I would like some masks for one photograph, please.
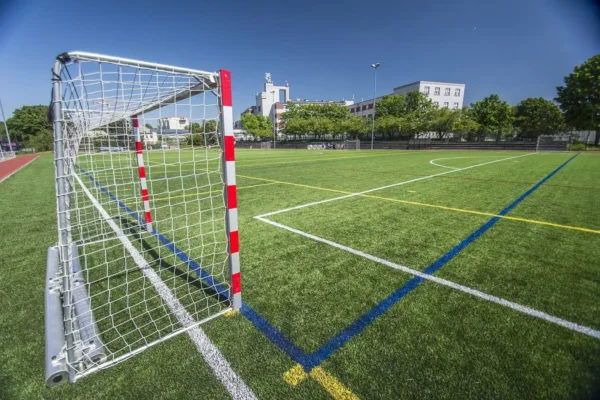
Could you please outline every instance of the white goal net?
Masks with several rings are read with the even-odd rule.
[[[536,151],[539,152],[569,152],[571,149],[572,141],[572,137],[569,135],[540,135],[537,140]]]
[[[261,149],[271,149],[272,147],[272,143],[270,142],[261,142]]]
[[[347,150],[360,150],[360,140],[345,140],[344,143],[344,149]]]
[[[49,249],[46,298],[46,381],[49,386],[68,380],[72,381],[126,359],[149,347],[241,305],[230,75],[228,71],[208,72],[87,53],[65,53],[57,58],[53,71],[53,95],[51,110],[54,134],[58,228],[58,245]]]

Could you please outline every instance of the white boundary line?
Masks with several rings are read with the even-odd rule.
[[[443,172],[413,179],[397,183],[350,194],[314,202],[271,212],[259,215],[254,218],[266,217],[315,205],[331,202],[365,194],[406,184],[452,173],[466,170],[490,164],[507,160],[529,156],[537,154],[538,153],[527,153],[527,154],[510,157],[470,166],[458,169]]]
[[[297,234],[318,242],[324,243],[336,248],[353,254],[389,267],[451,288],[466,293],[484,300],[504,306],[525,314],[566,328],[595,338],[600,340],[600,331],[565,320],[535,309],[498,297],[488,294],[472,288],[406,267],[343,245],[299,230],[261,217],[257,215],[256,219],[274,226]]]
[[[40,155],[36,155],[38,156],[32,159],[28,162],[15,170],[8,175],[3,178],[0,179],[0,183],[4,182],[7,179],[13,175],[18,172],[22,169],[29,165],[34,161],[40,158]],[[15,159],[17,158],[12,158]]]
[[[255,394],[235,372],[219,350],[210,340],[206,334],[198,325],[205,321],[196,322],[154,270],[150,267],[145,259],[133,245],[122,230],[114,221],[107,212],[98,202],[83,183],[78,175],[74,173],[73,175],[84,192],[116,234],[118,238],[132,257],[144,275],[150,282],[184,329],[179,332],[167,336],[143,347],[140,351],[154,344],[160,343],[168,338],[187,331],[188,335],[217,378],[223,385],[233,399],[256,399]],[[85,375],[120,361],[121,357],[103,365],[85,371]],[[218,315],[214,315],[205,320],[212,319]]]

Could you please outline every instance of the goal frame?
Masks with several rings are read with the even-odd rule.
[[[360,139],[357,139],[353,140],[344,140],[344,150],[355,150],[360,151]],[[349,143],[353,143],[353,148],[349,148],[348,145]]]
[[[570,152],[572,151],[573,141],[573,137],[572,135],[568,135],[568,139],[566,141],[566,147],[565,149],[553,148],[550,149],[541,147],[540,144],[542,139],[545,138],[549,138],[554,139],[558,135],[540,135],[537,137],[536,144],[536,152]]]
[[[223,69],[216,72],[210,72],[85,52],[70,52],[61,54],[56,58],[52,71],[52,96],[49,118],[53,126],[58,244],[48,249],[45,296],[46,385],[50,387],[68,380],[72,382],[95,371],[106,368],[161,342],[231,310],[238,310],[242,307],[237,203],[231,84],[231,73]],[[72,166],[71,154],[65,148],[63,102],[62,95],[63,91],[61,71],[67,64],[78,61],[87,61],[176,73],[192,74],[198,77],[198,86],[205,84],[203,91],[209,90],[216,93],[219,118],[225,231],[227,238],[227,257],[229,284],[228,307],[200,321],[190,321],[181,315],[181,305],[174,296],[166,300],[166,304],[177,318],[182,328],[106,363],[94,366],[82,372],[75,369],[72,364],[82,363],[73,355],[74,335],[66,317],[72,315],[75,308],[90,303],[89,294],[85,290],[76,290],[73,282],[78,275],[77,247],[71,235],[71,194],[68,189],[80,179],[67,165]],[[137,115],[150,112],[173,102],[177,102],[197,94],[195,87],[185,92],[164,96],[131,112],[130,116],[136,141],[136,152],[139,163],[141,159],[142,149],[137,123]],[[142,191],[141,195],[146,209],[149,193],[142,180],[145,174],[142,163],[139,168]],[[160,236],[153,228],[150,219],[146,226],[149,233]],[[89,343],[97,339],[96,349],[102,348],[100,337],[92,336]],[[158,279],[157,286],[162,282],[159,277],[149,277],[156,290],[165,288],[158,288],[151,280]],[[102,360],[102,353],[87,355]],[[90,308],[91,322],[89,326],[96,326]],[[156,274],[152,270],[144,272],[141,266],[143,274]],[[135,260],[136,255],[128,250]],[[159,295],[165,299],[159,290]]]

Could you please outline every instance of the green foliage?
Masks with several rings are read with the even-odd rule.
[[[44,131],[52,131],[52,126],[48,119],[48,106],[42,105],[35,105],[33,106],[24,106],[14,111],[12,116],[6,122],[11,138],[19,142],[27,143],[35,136]]]
[[[376,103],[376,110],[375,119],[388,117],[388,116],[400,118],[405,116],[407,112],[407,103],[405,95],[387,95],[389,96],[384,96],[382,100]]]
[[[272,121],[268,118],[262,115],[244,114],[241,119],[241,123],[244,130],[249,134],[258,138],[266,138],[273,137],[273,125]]]
[[[563,131],[565,127],[563,115],[559,107],[554,103],[548,100],[541,98],[529,98],[520,102],[514,109],[515,119],[514,124],[520,137],[535,138],[541,134],[554,134]]]
[[[37,135],[31,137],[27,142],[27,146],[33,148],[38,152],[44,151],[48,151],[53,149],[53,135],[51,130],[45,129],[40,131],[39,131]]]
[[[500,99],[497,94],[493,94],[481,100],[471,104],[473,117],[480,125],[480,131],[484,134],[493,137],[498,141],[505,135],[511,132],[514,116],[511,108],[507,102]]]
[[[584,130],[596,130],[596,144],[598,144],[600,127],[600,54],[592,57],[581,65],[575,67],[573,72],[564,78],[565,86],[561,86],[557,87],[557,96],[555,100],[560,103],[560,107],[565,114],[565,118],[568,125],[574,128]]]
[[[435,108],[428,113],[428,130],[436,132],[438,139],[445,139],[450,132],[454,132],[461,117],[461,110],[453,110],[443,107],[445,108]]]
[[[366,122],[364,119],[357,117],[350,117],[350,118],[343,120],[341,124],[343,131],[355,137],[359,137],[367,133],[367,129]]]
[[[199,133],[203,132],[202,126],[198,123],[197,122],[193,122],[191,125],[191,133]]]
[[[335,121],[340,121],[349,117],[349,112],[346,107],[335,103],[326,103],[321,105],[315,104],[299,105],[291,102],[287,104],[287,109],[282,116],[282,120],[286,123],[291,120],[297,118],[305,119],[314,118],[323,118]]]
[[[459,110],[460,115],[453,128],[453,132],[458,134],[468,141],[473,140],[477,135],[481,128],[479,123],[474,119],[473,114],[471,109],[465,108],[461,109],[463,110]]]
[[[202,132],[208,133],[211,132],[217,132],[218,128],[218,125],[216,120],[206,120],[204,124],[202,130]]]
[[[376,131],[393,138],[394,134],[400,133],[403,127],[403,118],[398,117],[390,115],[387,116],[376,118],[375,123],[375,127]]]
[[[149,129],[153,129],[153,126],[151,124],[147,123],[146,122],[145,127]]]

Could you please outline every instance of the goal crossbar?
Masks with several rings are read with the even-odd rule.
[[[139,105],[133,108],[125,107],[123,103],[130,100],[126,95],[121,100],[114,95],[110,102],[106,102],[106,91],[104,86],[89,100],[79,109],[73,109],[63,108],[63,112],[69,113],[71,119],[77,119],[90,130],[142,113],[148,113],[157,109],[183,100],[208,90],[212,91],[216,88],[218,72],[210,72],[136,60],[92,53],[80,52],[75,51],[62,54],[56,59],[64,65],[80,62],[90,62],[107,63],[119,67],[131,67],[139,70],[147,70],[159,76],[161,72],[182,74],[194,78],[194,82],[183,82],[179,85],[175,85],[166,93],[160,94],[160,82],[156,81],[157,91],[147,92],[139,93],[140,98]],[[94,114],[101,115],[101,119],[93,118]],[[114,81],[110,83],[118,85],[124,82]],[[89,79],[97,80],[102,78],[93,76]],[[129,94],[138,96],[138,92]],[[142,79],[141,72],[138,79]],[[82,92],[76,96],[83,96]],[[90,97],[88,92],[85,97]]]

